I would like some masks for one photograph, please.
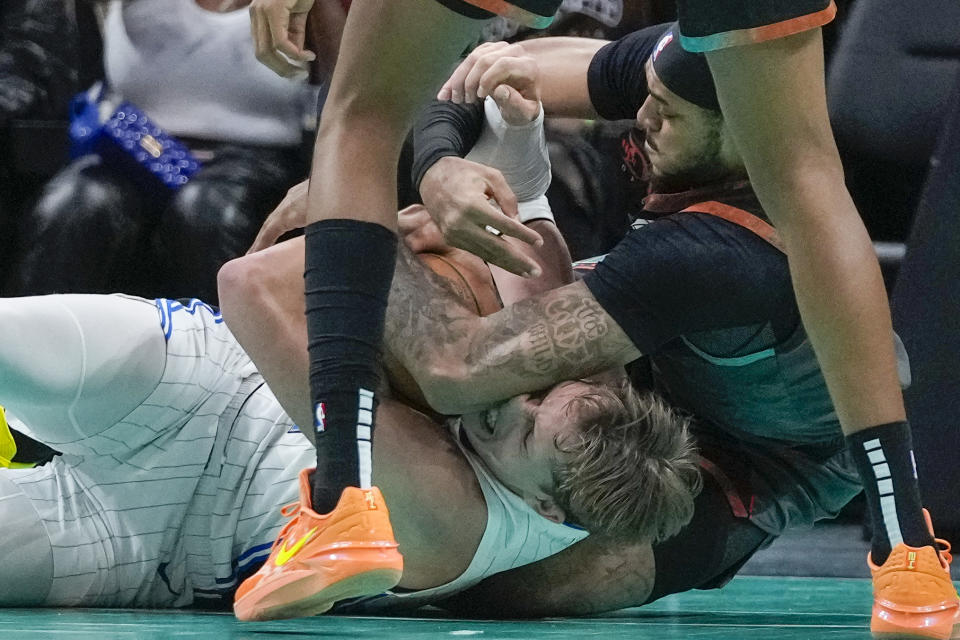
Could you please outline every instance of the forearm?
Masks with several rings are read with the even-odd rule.
[[[504,306],[508,306],[523,299],[569,284],[573,281],[572,260],[567,246],[555,223],[545,219],[536,219],[526,224],[540,234],[543,239],[543,245],[536,247],[507,238],[503,241],[511,242],[518,248],[534,259],[541,268],[542,276],[535,278],[521,277],[492,265],[489,266]]]
[[[536,391],[563,380],[577,379],[635,360],[641,354],[623,332],[603,310],[581,281],[523,300],[487,317],[481,318],[436,296],[430,283],[413,279],[414,285],[391,300],[394,316],[388,315],[386,335],[389,343],[400,350],[394,354],[412,372],[430,405],[441,414],[458,414],[479,410],[520,393]],[[406,277],[411,265],[398,262],[397,276]]]
[[[653,589],[655,570],[653,553],[650,545],[616,545],[589,537],[570,548],[536,563],[495,575],[443,604],[461,615],[504,618],[588,615],[643,604]]]
[[[432,101],[420,113],[413,128],[414,154],[412,173],[413,184],[419,189],[424,176],[440,159],[450,156],[464,158],[480,137],[484,121],[482,104],[455,104],[451,102]]]
[[[547,37],[528,40],[522,43],[522,47],[531,57],[535,59],[540,70],[540,96],[546,116],[568,117],[588,119],[596,118],[597,114],[591,101],[588,87],[587,74],[594,55],[609,41],[589,38],[563,37]]]
[[[587,72],[594,55],[607,41],[584,38],[554,37],[536,39],[523,43],[523,48],[536,62],[540,70],[539,83],[543,108],[546,115],[587,118],[595,118],[596,114],[590,99],[587,80]],[[482,103],[457,104],[449,101],[434,101],[422,111],[414,128],[415,159],[414,164],[414,184],[418,185],[426,172],[436,161],[445,156],[464,157],[480,136],[483,120]]]
[[[456,413],[446,409],[465,382],[463,360],[464,339],[478,329],[480,318],[464,306],[456,295],[449,291],[438,276],[428,271],[402,243],[398,248],[398,257],[385,320],[384,343],[391,360],[410,373],[430,406],[441,413]]]
[[[634,359],[640,355],[620,329],[603,312],[581,282],[518,303],[485,319],[466,308],[437,275],[432,274],[408,251],[401,247],[388,303],[384,344],[389,353],[387,379],[403,379],[409,371],[433,408],[442,413],[454,414],[483,408],[521,392],[538,390],[563,379],[576,379]],[[306,335],[302,289],[303,243],[302,237],[225,264],[219,275],[221,309],[228,326],[264,376],[284,408],[298,425],[311,424],[307,382]]]

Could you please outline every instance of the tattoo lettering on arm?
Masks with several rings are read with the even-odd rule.
[[[564,380],[580,378],[608,368],[628,363],[641,355],[623,331],[603,309],[583,283],[577,282],[522,300],[496,313],[482,318],[464,305],[445,281],[430,271],[405,249],[401,247],[390,296],[385,329],[385,344],[391,355],[414,376],[432,407],[443,413],[460,413],[480,409],[520,393],[535,391]]]
[[[600,369],[623,364],[639,355],[627,337],[593,297],[582,283],[575,283],[520,302],[489,318],[488,327],[472,336],[467,362],[474,374],[482,374],[546,378],[546,383],[587,375]]]
[[[610,321],[594,298],[567,296],[551,302],[544,306],[547,318],[546,328],[554,344],[555,358],[563,362],[575,365],[589,359],[595,354],[602,355],[603,351],[601,339],[610,332],[606,321]]]

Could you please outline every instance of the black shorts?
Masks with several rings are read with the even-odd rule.
[[[518,21],[525,26],[540,29],[550,25],[560,5],[563,0],[435,0],[441,4],[467,17],[481,19],[498,15]]]
[[[678,0],[678,15],[682,46],[688,51],[703,52],[765,41],[787,36],[824,25],[832,20],[836,13],[836,7],[833,0]]]
[[[696,589],[717,589],[727,584],[757,550],[771,542],[775,538],[751,523],[742,503],[738,504],[739,498],[731,495],[730,480],[718,480],[715,467],[713,472],[703,468],[703,489],[696,499],[693,519],[676,536],[653,546],[655,572],[654,587],[645,604],[670,594]],[[721,482],[728,485],[725,489]]]

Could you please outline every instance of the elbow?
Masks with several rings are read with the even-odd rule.
[[[467,412],[472,409],[465,402],[467,398],[466,383],[468,379],[467,366],[458,358],[451,358],[435,357],[418,368],[415,378],[423,393],[425,400],[434,411],[444,415],[454,415]]]
[[[270,289],[266,281],[269,274],[262,263],[259,254],[253,254],[226,262],[217,273],[218,294],[221,313],[225,321],[231,328],[243,319],[245,309],[256,308],[265,302],[265,297]]]

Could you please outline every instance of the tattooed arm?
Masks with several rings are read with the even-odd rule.
[[[582,616],[644,604],[653,590],[655,578],[655,562],[652,548],[648,543],[626,544],[590,536],[559,553],[534,563],[494,575],[440,605],[462,616],[504,618],[559,616]]]
[[[574,283],[522,300],[495,314],[481,319],[464,305],[446,282],[428,270],[401,244],[389,300],[385,329],[386,365],[391,383],[406,382],[412,376],[432,408],[443,413],[452,414],[483,408],[517,394],[540,389],[562,380],[581,377],[635,359],[640,354],[620,328],[602,309],[583,283]],[[229,327],[260,370],[285,408],[299,425],[310,420],[306,354],[306,334],[302,288],[303,253],[301,237],[230,262],[219,273],[221,309]]]
[[[583,377],[611,367],[626,364],[641,355],[624,332],[601,307],[584,284],[577,282],[520,301],[492,315],[481,318],[451,301],[452,295],[432,281],[435,277],[424,270],[410,254],[404,252],[398,262],[387,320],[385,338],[393,356],[412,373],[430,405],[443,414],[457,414],[482,409],[519,393],[538,390],[560,381]],[[409,286],[398,287],[397,282],[406,282]]]

